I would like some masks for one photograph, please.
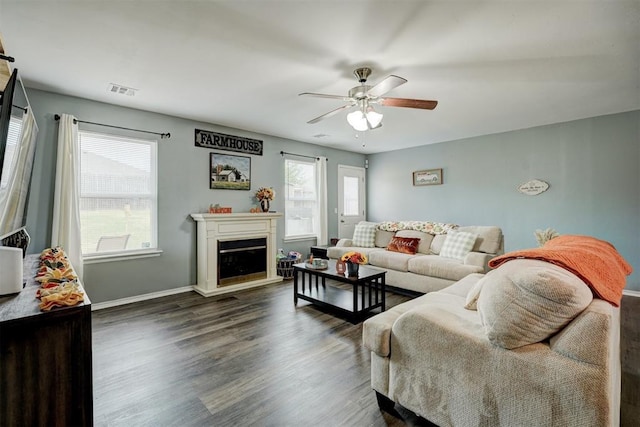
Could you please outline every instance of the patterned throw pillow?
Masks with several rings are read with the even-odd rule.
[[[387,250],[397,252],[414,255],[416,252],[420,242],[420,238],[393,237],[391,241],[387,247]]]
[[[439,255],[443,257],[453,258],[463,260],[472,249],[478,236],[469,232],[455,231],[452,230],[447,233],[446,238]]]
[[[358,247],[371,248],[375,247],[375,241],[376,223],[361,222],[356,225],[353,236],[352,241],[353,246]]]

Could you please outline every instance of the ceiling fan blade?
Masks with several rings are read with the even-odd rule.
[[[332,116],[336,114],[345,109],[352,107],[352,104],[347,104],[322,115],[311,120],[306,123],[311,124],[313,124],[318,122],[324,119]]]
[[[429,100],[410,99],[404,98],[381,98],[378,102],[378,104],[383,106],[412,108],[432,110],[437,106],[438,102],[439,101]]]
[[[393,75],[389,75],[384,79],[374,86],[370,88],[367,94],[374,97],[378,97],[383,95],[393,89],[407,82],[407,80],[398,76]]]
[[[322,98],[335,99],[346,101],[350,101],[350,98],[348,97],[337,95],[333,95],[316,93],[304,92],[305,93],[300,93],[299,96],[309,96]]]

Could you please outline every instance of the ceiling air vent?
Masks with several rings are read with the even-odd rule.
[[[117,84],[110,83],[108,89],[109,92],[116,94],[118,94],[130,96],[134,96],[137,90],[137,89],[132,88],[124,86]]]

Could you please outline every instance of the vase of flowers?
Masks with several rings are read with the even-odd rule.
[[[275,191],[270,187],[261,187],[256,191],[255,196],[259,201],[262,212],[269,212],[270,208],[270,203],[275,197]]]
[[[355,251],[351,251],[346,253],[341,257],[341,261],[345,262],[347,267],[347,276],[352,277],[357,277],[359,272],[359,264],[365,264],[368,262],[367,257],[363,254]]]

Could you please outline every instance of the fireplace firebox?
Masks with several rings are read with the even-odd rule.
[[[222,287],[266,278],[267,276],[267,238],[252,238],[250,239],[238,239],[226,241],[218,241],[218,286]]]

